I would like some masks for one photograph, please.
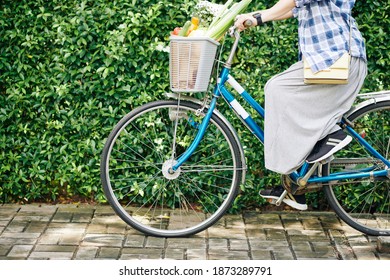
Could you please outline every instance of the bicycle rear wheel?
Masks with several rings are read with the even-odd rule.
[[[336,182],[332,182],[324,188],[328,200],[331,206],[341,219],[354,228],[368,235],[390,235],[390,182],[388,177],[383,178],[359,179]],[[384,156],[388,159],[390,158],[390,101],[374,103],[364,107],[352,114],[348,119],[354,124],[354,128],[360,135],[364,136],[365,140]],[[324,165],[323,175],[326,176],[330,173],[345,172],[345,171],[354,172],[383,170],[385,166],[382,162],[369,154],[357,141],[353,141],[343,150],[338,153],[336,159],[329,164]]]
[[[243,167],[238,144],[229,127],[217,115],[213,114],[205,135],[195,152],[175,173],[169,169],[193,141],[198,131],[198,125],[206,113],[196,111],[201,107],[191,102],[168,100],[149,103],[134,110],[124,117],[111,132],[104,147],[101,162],[101,178],[105,194],[110,204],[118,215],[127,223],[145,234],[162,237],[182,237],[200,232],[215,223],[231,205],[237,194],[242,177]]]

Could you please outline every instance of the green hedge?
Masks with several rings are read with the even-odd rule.
[[[176,26],[180,26],[188,19],[189,13],[196,1],[120,0],[51,1],[3,0],[0,9],[0,194],[7,202],[55,201],[59,199],[77,198],[104,202],[99,176],[99,159],[105,139],[116,122],[126,113],[136,107],[149,101],[163,98],[163,93],[169,90],[168,67],[168,53],[161,49],[168,45],[167,39],[170,31]],[[263,97],[263,85],[273,75],[283,70],[297,59],[296,22],[292,19],[287,21],[274,23],[246,32],[241,45],[241,60],[234,73],[239,80],[244,79],[248,89],[260,102]],[[357,1],[354,12],[367,42],[370,72],[363,90],[367,92],[389,88],[388,70],[390,66],[388,44],[390,4],[377,1]],[[248,134],[240,127],[236,129],[243,134],[250,170],[247,184],[236,207],[259,204],[257,193],[260,186],[276,181],[277,175],[264,171],[261,145],[251,142]],[[258,9],[268,7],[277,1],[264,0],[261,4],[255,0],[250,9]]]

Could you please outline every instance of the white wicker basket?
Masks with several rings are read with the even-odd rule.
[[[217,50],[219,43],[212,39],[207,37],[192,37],[170,36],[170,80],[171,90],[175,92],[202,92],[207,91],[212,70]]]

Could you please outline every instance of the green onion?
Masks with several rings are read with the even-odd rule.
[[[229,1],[225,4],[225,8],[221,12],[215,19],[210,26],[206,34],[209,37],[217,40],[223,36],[232,25],[236,16],[242,13],[248,6],[251,2],[251,0],[243,0],[238,3],[235,3],[232,7],[228,8],[228,7],[232,2],[232,0],[227,0]]]
[[[234,1],[232,0],[228,0],[223,7],[217,16],[215,16],[214,20],[212,22],[209,27],[209,29],[213,27],[220,19],[224,14],[225,12],[231,4]]]

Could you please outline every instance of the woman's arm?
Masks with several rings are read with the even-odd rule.
[[[236,19],[235,26],[240,30],[246,29],[243,23],[247,20],[252,20],[252,26],[256,26],[258,21],[252,17],[256,13],[261,13],[261,18],[263,23],[270,21],[287,19],[292,17],[293,15],[292,11],[295,6],[295,0],[279,0],[275,5],[268,9],[260,11],[252,12],[253,13],[239,15]]]
[[[275,5],[268,9],[263,11],[261,14],[262,14],[262,21],[265,22],[276,20],[284,19],[288,18],[292,16],[292,11],[295,6],[295,0],[279,0]]]

